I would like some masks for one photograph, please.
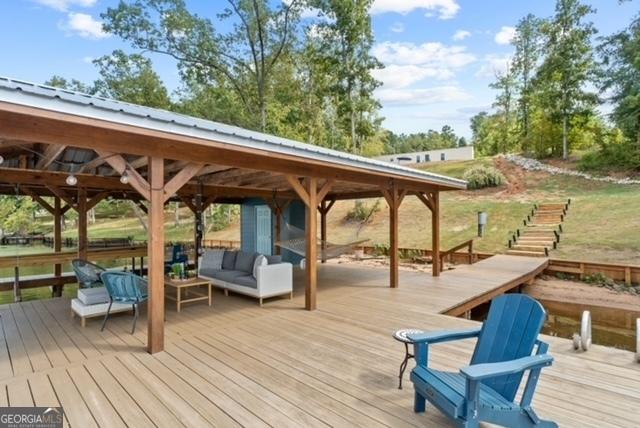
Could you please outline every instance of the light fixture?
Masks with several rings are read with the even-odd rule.
[[[4,161],[4,157],[0,155],[0,166]]]
[[[67,185],[71,186],[75,186],[76,185],[78,181],[76,176],[73,174],[69,174],[71,175],[67,176],[66,180],[65,180]]]
[[[128,174],[125,169],[123,174],[121,175],[120,180],[121,183],[126,185],[127,184],[129,183],[129,178]]]

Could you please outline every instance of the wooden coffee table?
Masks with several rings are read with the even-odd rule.
[[[176,311],[180,313],[182,304],[186,303],[190,303],[198,301],[208,300],[208,305],[212,306],[212,285],[209,280],[197,277],[183,280],[165,277],[165,285],[176,289],[175,296],[169,294],[165,294],[165,297],[176,302]],[[206,293],[203,293],[202,287],[206,287]],[[185,291],[185,296],[182,295],[183,288]]]

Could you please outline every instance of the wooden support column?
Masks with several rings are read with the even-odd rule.
[[[203,207],[202,186],[200,186],[200,192],[195,196],[194,228],[194,260],[196,271],[197,271],[199,263],[198,259],[202,254],[202,243],[204,231],[203,228]]]
[[[149,193],[150,199],[149,208],[148,255],[149,259],[148,268],[149,301],[148,308],[148,352],[152,354],[164,350],[164,227],[164,161],[160,158],[149,158]]]
[[[54,226],[53,225],[54,233],[54,240],[53,244],[54,248],[54,252],[59,253],[62,249],[62,219],[63,217],[61,205],[61,201],[59,197],[55,197],[54,200],[53,220]],[[58,263],[54,267],[54,274],[56,277],[60,277],[62,273],[62,265]],[[61,296],[62,292],[62,286],[55,286],[53,290],[53,296],[57,297]]]
[[[326,252],[327,232],[327,215],[330,210],[335,203],[335,199],[329,200],[331,201],[322,200],[319,209],[321,217],[321,250],[322,248],[321,261],[322,263],[326,263],[327,258],[325,252]]]
[[[306,177],[304,186],[298,178],[293,176],[286,176],[287,181],[300,198],[306,204],[305,213],[305,231],[306,235],[305,244],[305,260],[306,264],[305,271],[305,308],[308,310],[315,310],[317,306],[317,300],[316,296],[317,290],[317,216],[318,204],[320,200],[319,196],[325,197],[333,184],[333,180],[328,180],[323,184],[322,188],[318,191],[318,179],[314,177]]]
[[[275,198],[271,201],[267,201],[267,205],[268,204],[275,218],[275,237],[274,242],[278,242],[281,241],[282,224],[282,220],[284,212],[290,203],[289,200],[282,202],[278,202]],[[274,248],[275,255],[281,255],[281,249],[279,245],[275,245]]]
[[[402,191],[398,189],[395,183],[393,183],[390,189],[382,189],[382,192],[389,206],[390,244],[389,248],[390,266],[390,288],[397,288],[399,285],[399,256],[398,252],[399,244],[399,208],[407,191]]]
[[[438,277],[442,269],[440,257],[440,214],[439,192],[436,191],[432,193],[433,210],[432,211],[432,274],[434,277]]]
[[[306,207],[306,222],[305,226],[306,232],[306,271],[305,308],[308,310],[315,310],[317,306],[317,300],[316,296],[317,290],[317,207],[318,203],[317,198],[317,178],[308,178],[306,181],[306,188],[308,199],[308,204]]]
[[[440,235],[439,212],[439,193],[437,190],[432,192],[422,193],[416,193],[416,196],[428,207],[431,212],[432,220],[432,275],[435,277],[439,276],[442,269],[440,257]]]
[[[78,187],[78,194],[77,206],[78,218],[78,259],[87,260],[88,243],[87,228],[87,192],[85,187]]]

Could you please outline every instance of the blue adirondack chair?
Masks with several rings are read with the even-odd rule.
[[[414,342],[416,365],[410,376],[415,388],[414,411],[425,412],[426,399],[461,427],[478,427],[480,421],[511,427],[558,427],[554,422],[540,420],[532,408],[531,403],[542,368],[552,364],[553,359],[547,352],[549,345],[537,339],[547,314],[541,304],[529,296],[517,294],[507,294],[494,299],[491,305],[488,317],[481,327],[466,330],[446,331],[409,335]],[[442,371],[428,367],[428,345],[478,337],[470,365],[461,369],[459,373]],[[529,374],[520,402],[514,401],[523,376],[527,370]]]
[[[107,290],[110,298],[109,303],[102,326],[101,331],[104,330],[113,302],[131,304],[134,314],[134,316],[131,334],[135,333],[135,329],[139,311],[138,305],[148,299],[148,285],[146,280],[130,272],[114,272],[109,271],[101,273],[101,279]]]

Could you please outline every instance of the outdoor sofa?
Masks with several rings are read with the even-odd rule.
[[[224,289],[226,295],[230,291],[250,296],[258,299],[261,306],[264,298],[285,295],[292,297],[292,264],[283,262],[280,256],[266,256],[261,254],[242,251],[235,251],[219,249],[205,250],[203,256],[199,258],[198,271],[198,276],[210,280],[214,286]]]

